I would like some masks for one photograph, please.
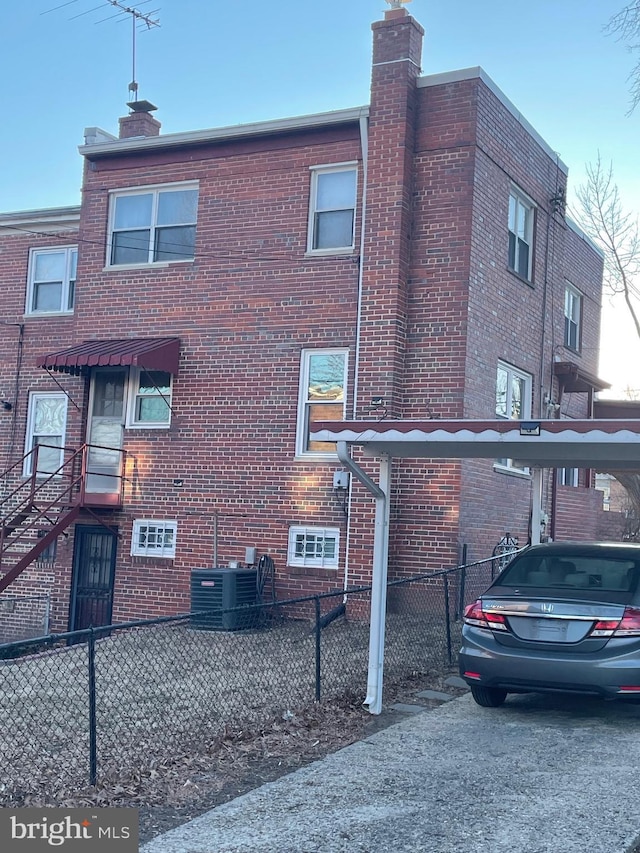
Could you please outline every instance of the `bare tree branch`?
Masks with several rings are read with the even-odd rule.
[[[622,294],[637,335],[640,340],[640,238],[637,219],[629,212],[625,212],[617,186],[614,181],[612,164],[605,168],[599,154],[596,163],[586,166],[587,181],[576,190],[580,208],[576,217],[587,234],[600,247],[604,255],[604,287],[611,295]]]
[[[629,3],[618,13],[611,18],[605,30],[608,34],[615,34],[618,41],[625,43],[629,52],[635,52],[640,50],[640,0],[635,0]],[[631,102],[629,113],[633,112],[640,102],[640,58],[632,69],[628,77]]]

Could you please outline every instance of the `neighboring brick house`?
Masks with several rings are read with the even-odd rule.
[[[51,589],[56,630],[188,610],[191,569],[246,561],[246,547],[274,558],[278,597],[318,592],[371,579],[372,501],[359,484],[343,479],[334,447],[309,443],[309,426],[317,421],[374,418],[589,417],[601,382],[596,378],[602,258],[564,214],[567,169],[480,68],[420,77],[422,27],[403,9],[393,9],[374,24],[371,106],[243,126],[164,135],[145,101],[120,121],[119,139],[93,127],[86,134],[84,184],[80,208],[0,215],[0,272],[3,289],[0,395],[12,408],[0,412],[0,439],[5,450],[4,498],[31,473],[38,443],[41,472],[53,470],[85,442],[94,447],[79,457],[81,497],[39,520],[41,555],[15,579],[8,592]],[[463,547],[472,559],[486,558],[506,531],[527,541],[531,499],[530,475],[510,459],[492,461],[402,461],[395,469],[391,496],[390,571],[397,575],[459,563]],[[592,472],[566,470],[549,474],[543,501],[556,539],[597,530]],[[571,489],[571,514],[559,512],[566,489]],[[577,517],[580,531],[553,521]],[[5,543],[20,527],[5,520]],[[56,539],[58,511],[67,524]]]

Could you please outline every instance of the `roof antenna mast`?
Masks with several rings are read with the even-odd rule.
[[[128,86],[130,102],[137,103],[138,84],[136,80],[136,30],[139,23],[146,24],[148,29],[155,26],[159,26],[159,20],[154,19],[134,8],[126,6],[117,0],[105,0],[112,6],[124,13],[131,15],[132,25],[132,79]],[[127,105],[131,106],[131,103]]]

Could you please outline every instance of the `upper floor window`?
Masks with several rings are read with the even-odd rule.
[[[508,228],[509,235],[508,256],[508,266],[524,279],[530,281],[532,276],[533,235],[534,217],[534,205],[522,195],[514,190],[512,190],[509,197],[509,205]]]
[[[354,245],[354,236],[357,172],[356,168],[350,164],[339,167],[315,167],[311,173],[311,188],[308,245],[308,251],[326,252],[352,250]]]
[[[583,298],[581,293],[574,287],[567,282],[565,290],[565,304],[564,315],[565,319],[564,338],[564,345],[572,350],[579,351],[581,347],[581,335]]]
[[[65,313],[72,312],[74,304],[78,251],[76,247],[64,247],[66,248],[36,249],[31,251],[29,269],[26,310],[26,314]]]
[[[499,362],[497,370],[495,413],[497,417],[518,420],[528,420],[531,416],[532,382],[531,375],[503,362]],[[529,473],[527,468],[517,464],[511,459],[502,458],[495,461],[497,465],[523,473]]]
[[[330,350],[307,350],[302,353],[296,448],[296,455],[335,456],[336,450],[335,443],[311,440],[310,435],[317,421],[339,421],[344,419],[345,413],[348,351],[343,349]]]
[[[198,189],[194,186],[180,184],[153,189],[117,192],[112,195],[109,246],[109,265],[137,265],[160,262],[194,260]]]

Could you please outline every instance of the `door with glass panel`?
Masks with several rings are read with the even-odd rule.
[[[87,436],[88,449],[86,493],[119,493],[121,484],[123,436],[125,413],[125,400],[126,370],[118,368],[95,370],[92,379],[90,402],[90,413]]]

